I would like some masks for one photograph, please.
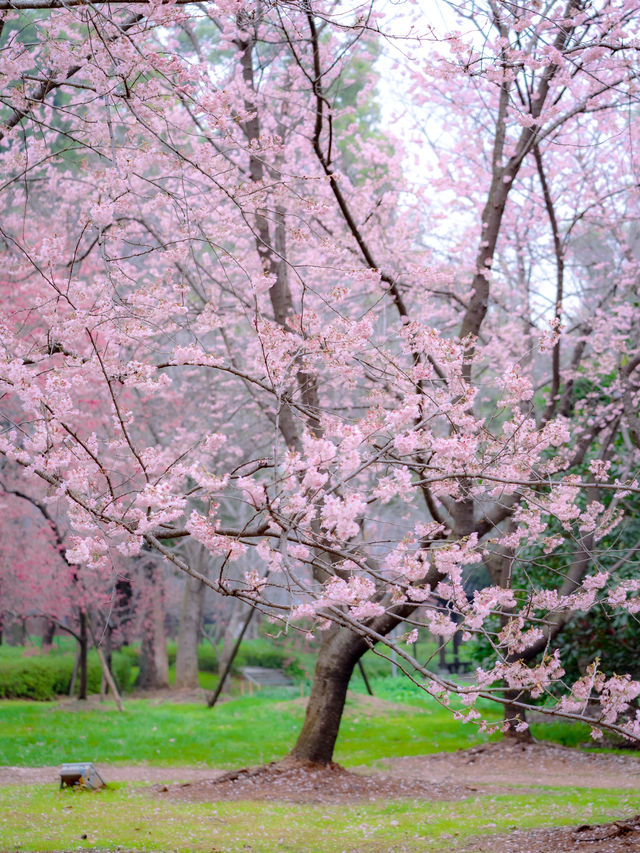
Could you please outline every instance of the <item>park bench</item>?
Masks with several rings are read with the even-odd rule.
[[[242,669],[242,675],[253,685],[259,688],[266,687],[289,687],[293,686],[292,680],[281,670],[263,667],[251,666]]]

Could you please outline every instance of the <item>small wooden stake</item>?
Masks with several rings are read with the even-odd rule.
[[[96,645],[96,649],[102,669],[104,677],[112,692],[119,711],[124,711],[123,704],[120,695],[101,648]]]

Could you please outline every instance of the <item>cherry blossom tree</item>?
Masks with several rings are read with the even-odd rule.
[[[543,11],[499,1],[453,3],[451,32],[437,34],[414,6],[389,21],[376,3],[345,8],[330,1],[78,4],[73,0],[0,0],[4,16],[0,71],[6,76],[2,106],[4,313],[0,367],[3,424],[0,452],[42,488],[41,501],[63,504],[72,536],[65,558],[85,572],[107,572],[152,550],[195,580],[260,609],[283,630],[318,631],[321,641],[312,693],[294,757],[323,763],[331,760],[351,671],[368,647],[392,648],[410,676],[445,703],[454,691],[468,707],[463,717],[486,727],[474,705],[480,696],[507,703],[509,723],[523,729],[528,697],[547,697],[542,712],[581,719],[591,696],[600,697],[601,714],[596,726],[639,738],[640,721],[620,718],[640,691],[639,683],[597,666],[567,685],[554,640],[570,613],[597,606],[635,610],[640,581],[616,582],[599,563],[598,542],[621,524],[624,496],[638,492],[637,130],[629,115],[637,108],[638,13],[633,2],[551,2]],[[433,672],[407,650],[422,625],[446,643],[460,627],[465,642],[482,633],[494,648],[494,663],[464,687]],[[513,566],[550,555],[570,541],[569,564],[546,586],[529,577],[515,587]],[[383,102],[395,90],[394,134],[367,125],[363,115],[377,88]],[[468,597],[463,583],[467,567],[485,563],[492,582]],[[208,575],[198,570],[182,541],[198,542],[220,566]],[[386,74],[394,80],[380,81],[375,65],[385,44]]]
[[[50,507],[32,493],[32,489],[22,490],[6,480],[2,482],[3,526],[0,584],[2,596],[3,620],[8,617],[23,623],[35,617],[45,621],[42,650],[50,646],[56,629],[72,636],[77,641],[77,654],[71,685],[73,692],[78,674],[78,699],[86,699],[88,686],[88,653],[93,633],[101,628],[103,636],[110,636],[111,627],[118,610],[114,605],[111,579],[96,571],[82,572],[67,560],[65,554],[65,535]],[[102,662],[108,679],[112,680],[109,654]]]

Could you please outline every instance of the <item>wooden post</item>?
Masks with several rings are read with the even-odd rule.
[[[119,692],[114,679],[110,671],[101,648],[96,645],[96,649],[102,669],[103,675],[112,692],[119,711],[123,713],[124,707]]]
[[[124,708],[119,691],[108,665],[104,655],[97,641],[90,621],[88,619],[88,626],[102,669],[102,675],[109,687],[113,693],[116,704],[119,711],[123,712]]]
[[[76,685],[77,677],[80,661],[80,652],[79,647],[76,651],[75,660],[70,683],[69,692],[69,697],[73,697],[75,693],[75,689]]]
[[[366,689],[369,695],[372,696],[374,695],[367,676],[362,663],[362,659],[358,659],[358,666],[361,674],[363,678]]]
[[[209,708],[214,707],[218,699],[237,653],[245,633],[256,609],[251,608],[247,618],[237,638],[228,661],[223,671],[220,676],[219,684],[207,703]],[[251,691],[251,683],[250,688]]]

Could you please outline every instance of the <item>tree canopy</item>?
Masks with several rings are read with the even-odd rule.
[[[545,6],[465,0],[443,6],[441,30],[424,7],[301,0],[215,0],[147,3],[9,0],[2,2],[0,136],[3,265],[0,376],[4,488],[24,490],[65,526],[64,562],[81,578],[114,577],[144,552],[154,552],[212,589],[254,605],[283,629],[317,633],[323,643],[302,745],[322,702],[332,702],[339,723],[343,679],[327,690],[336,672],[349,672],[369,645],[393,646],[408,674],[445,702],[451,690],[463,694],[467,719],[482,723],[474,701],[487,695],[521,710],[539,696],[542,711],[581,719],[592,696],[602,708],[595,726],[640,739],[640,718],[624,717],[640,684],[600,662],[566,680],[556,638],[572,614],[597,608],[636,614],[640,581],[627,562],[620,578],[609,555],[624,528],[626,501],[637,494],[640,382],[638,275],[638,7],[627,0],[553,0]],[[482,634],[494,656],[469,687],[444,677],[411,656],[409,645],[422,625],[446,643],[459,628],[465,641]],[[216,570],[203,575],[179,546],[186,539],[198,541],[216,561]],[[490,582],[468,595],[465,573],[483,563]]]

